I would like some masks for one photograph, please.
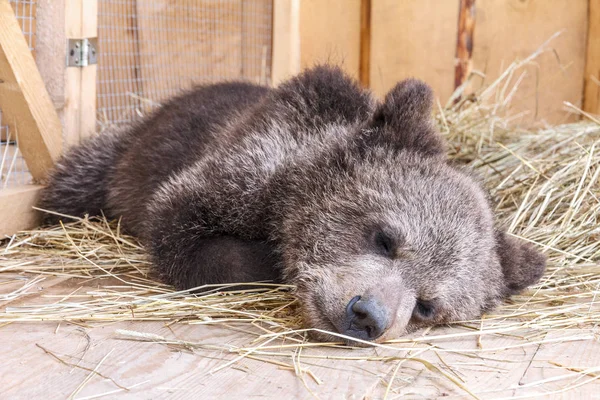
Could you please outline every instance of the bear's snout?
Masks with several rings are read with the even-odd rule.
[[[361,296],[356,296],[350,300],[346,308],[345,319],[344,323],[345,331],[341,333],[354,338],[365,340],[374,340],[381,336],[388,328],[390,319],[389,313],[386,307],[374,297],[368,298],[361,298]]]

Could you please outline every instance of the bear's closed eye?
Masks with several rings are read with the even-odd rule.
[[[434,318],[436,313],[436,307],[433,301],[429,301],[421,299],[417,299],[417,301],[413,312],[413,316],[418,319],[423,321],[430,320]]]
[[[395,242],[395,240],[385,233],[381,231],[377,231],[374,236],[374,242],[379,253],[384,256],[390,258],[395,258],[397,245]]]

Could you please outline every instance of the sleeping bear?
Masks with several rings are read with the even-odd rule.
[[[345,335],[350,338],[381,342],[425,326],[478,317],[507,297],[537,282],[545,271],[545,257],[533,247],[502,232],[495,225],[489,197],[479,181],[465,168],[453,165],[446,159],[444,142],[432,123],[432,89],[414,78],[399,82],[380,102],[336,67],[317,65],[273,89],[241,81],[200,86],[164,104],[145,119],[118,133],[104,133],[69,151],[57,165],[38,204],[42,208],[73,216],[104,214],[111,218],[121,218],[124,229],[140,238],[151,255],[154,268],[163,280],[182,290],[207,284],[264,281],[285,282],[294,285],[306,326]],[[317,331],[315,338],[329,341],[335,337]],[[56,215],[47,215],[47,222],[56,222]]]

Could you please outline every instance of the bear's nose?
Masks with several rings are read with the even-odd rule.
[[[343,334],[356,338],[364,340],[373,340],[382,335],[387,328],[389,319],[385,307],[374,298],[365,299],[361,299],[361,296],[355,296],[346,307],[346,330]]]

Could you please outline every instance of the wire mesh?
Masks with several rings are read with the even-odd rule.
[[[31,182],[31,176],[28,171],[27,166],[18,148],[18,132],[12,132],[9,127],[10,121],[3,120],[2,112],[0,108],[0,189],[26,184]],[[10,3],[21,26],[25,38],[30,48],[34,54],[36,34],[36,0],[10,0]]]
[[[98,20],[99,38],[98,79],[98,128],[126,123],[147,112],[165,99],[173,96],[195,84],[226,80],[241,79],[263,84],[270,84],[272,21],[272,0],[99,0]]]

